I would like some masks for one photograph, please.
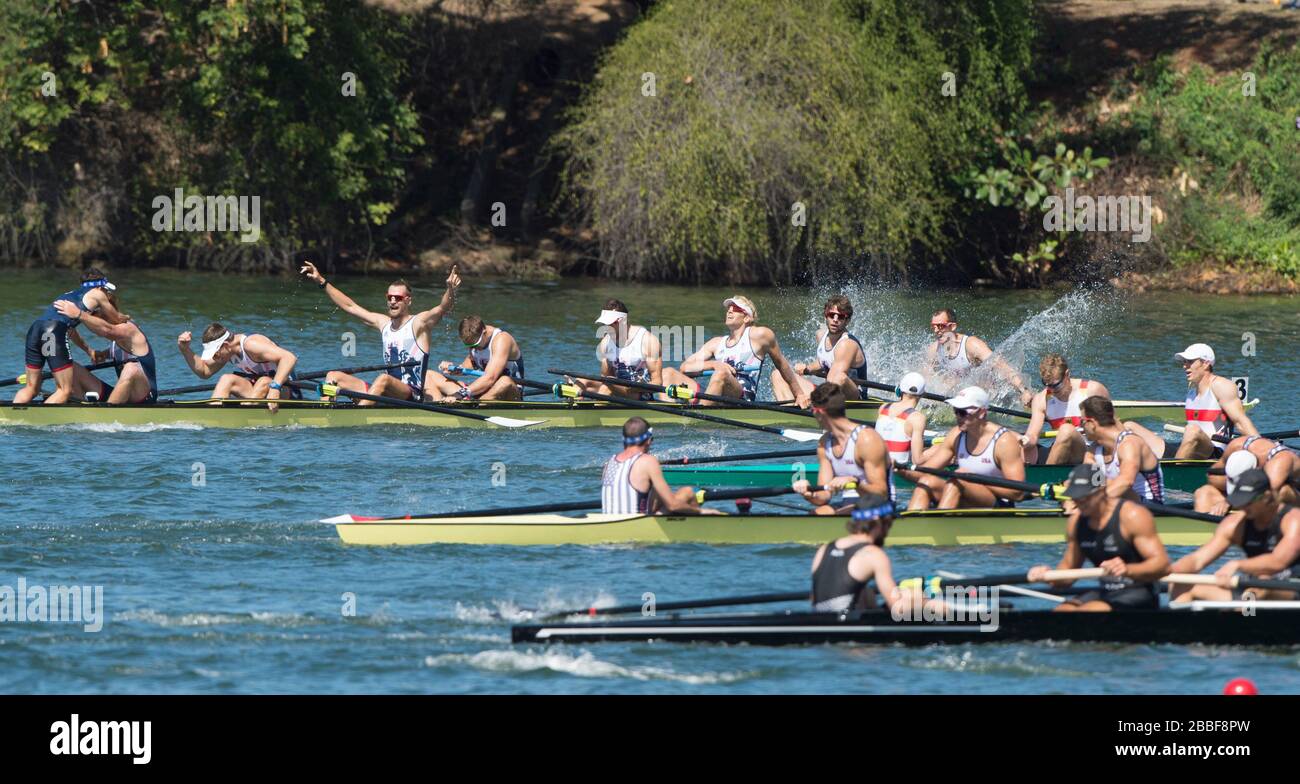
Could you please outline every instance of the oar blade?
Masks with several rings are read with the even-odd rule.
[[[356,521],[354,517],[350,514],[343,514],[319,520],[319,523],[324,524],[338,525],[339,524],[349,524]]]
[[[498,416],[488,416],[485,421],[501,426],[512,428],[520,428],[543,424],[546,420],[524,420]]]
[[[822,437],[822,433],[792,429],[783,429],[779,432],[783,437],[800,442],[812,442],[817,441]]]

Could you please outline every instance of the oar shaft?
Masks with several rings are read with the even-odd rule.
[[[1031,417],[1030,413],[1022,411],[991,405],[987,407],[990,412],[1027,419]],[[899,394],[897,386],[871,381],[857,381],[858,386]],[[948,398],[940,394],[926,392],[917,395],[921,398],[938,402],[946,402]]]
[[[1300,592],[1300,580],[1292,580],[1260,578],[1242,574],[1232,576],[1230,580],[1234,587],[1268,589]],[[1172,584],[1195,585],[1218,585],[1218,579],[1215,575],[1198,573],[1192,574],[1177,573],[1164,576],[1161,581]]]
[[[340,387],[338,393],[352,398],[401,407],[427,411],[483,421],[490,421],[492,417],[474,412],[459,410],[431,404],[400,399],[347,390]],[[310,390],[319,390],[319,384],[294,380],[287,383],[296,388]]]
[[[800,449],[796,450],[782,450],[731,455],[692,457],[686,457],[660,461],[663,466],[675,465],[686,465],[731,462],[756,459],[778,459],[815,456],[817,452],[816,449]]]
[[[699,399],[747,408],[769,410],[794,415],[815,418],[813,413],[794,406],[785,406],[699,392],[695,392],[694,397]],[[606,376],[585,374],[551,368],[547,372],[561,376],[566,376],[599,382],[608,385],[614,385],[654,392],[668,392],[667,386]]]
[[[913,466],[910,470],[952,480],[961,480],[974,482],[1007,489],[1019,490],[1027,493],[1038,494],[1042,486],[998,477],[994,477],[920,466]]]
[[[376,371],[383,371],[418,366],[419,362],[413,360],[398,364],[383,364],[342,369],[337,372],[353,375],[360,373]],[[183,387],[162,390],[157,394],[160,397],[199,392],[210,391],[215,388],[217,382],[211,382],[206,384]],[[292,380],[299,381],[304,381],[322,378],[336,371],[330,370],[311,372],[297,376]],[[251,377],[246,374],[238,371],[231,371],[245,377]]]
[[[559,618],[575,615],[611,615],[632,613],[668,611],[690,609],[799,601],[809,601],[812,593],[808,590],[794,592],[761,594],[670,602],[657,602],[652,606],[644,603],[621,605],[603,608],[593,607],[551,614],[549,618]]]
[[[1105,570],[1098,568],[1083,568],[1081,569],[1049,570],[1043,575],[1041,580],[1033,581],[1028,578],[1028,572],[990,575],[976,577],[955,579],[944,579],[941,584],[952,586],[974,587],[1022,584],[1034,582],[1054,582],[1071,581],[1083,579],[1098,578],[1105,574]]]

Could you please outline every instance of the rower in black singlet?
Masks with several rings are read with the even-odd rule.
[[[848,565],[853,556],[864,547],[870,546],[871,542],[861,542],[845,548],[837,548],[835,539],[827,544],[821,561],[812,576],[812,598],[814,611],[841,611],[864,608],[873,603],[874,593],[870,586],[870,580],[860,581],[849,574]]]
[[[1141,563],[1146,560],[1129,539],[1124,538],[1121,528],[1120,513],[1126,500],[1120,499],[1103,527],[1099,530],[1092,528],[1088,519],[1081,514],[1077,523],[1076,538],[1083,555],[1095,566],[1117,557],[1129,564]],[[1082,594],[1075,599],[1081,604],[1090,601],[1104,601],[1116,609],[1159,609],[1159,594],[1155,583],[1140,583],[1128,578],[1106,576],[1100,579],[1100,589]]]
[[[1296,507],[1288,504],[1280,504],[1277,512],[1266,528],[1261,530],[1248,520],[1241,521],[1244,528],[1242,536],[1241,547],[1248,559],[1273,552],[1283,537],[1281,526],[1284,517]],[[1300,572],[1296,565],[1300,562],[1299,556],[1282,570],[1271,575],[1276,579],[1288,579]]]

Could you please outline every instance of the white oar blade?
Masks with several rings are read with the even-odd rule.
[[[323,524],[349,524],[355,521],[352,515],[348,514],[340,515],[320,520],[319,522]]]
[[[822,436],[822,433],[790,429],[784,429],[780,432],[782,436],[800,442],[810,442],[819,440]]]
[[[486,421],[501,426],[515,428],[527,427],[544,423],[545,420],[523,420],[497,416],[489,416]]]

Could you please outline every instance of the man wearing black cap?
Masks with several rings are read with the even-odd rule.
[[[1070,472],[1063,495],[1074,503],[1066,524],[1066,550],[1057,568],[1062,570],[1081,568],[1085,559],[1106,571],[1097,590],[1087,592],[1058,605],[1056,611],[1103,611],[1137,609],[1155,609],[1159,607],[1157,581],[1169,571],[1169,558],[1158,536],[1153,516],[1148,509],[1138,503],[1108,495],[1105,491],[1107,482],[1103,468],[1094,464],[1080,464]],[[1027,575],[1031,581],[1040,581],[1048,566],[1034,566]],[[1070,580],[1056,585],[1069,585]]]
[[[1300,575],[1300,508],[1281,502],[1271,486],[1268,473],[1255,467],[1227,480],[1227,499],[1233,511],[1219,523],[1211,540],[1174,564],[1171,571],[1175,573],[1199,573],[1219,558],[1233,545],[1243,549],[1246,558],[1229,560],[1214,573],[1220,585],[1176,585],[1171,588],[1171,602],[1183,603],[1195,600],[1223,601],[1242,598],[1229,587],[1229,580],[1236,574],[1284,579]],[[1249,589],[1256,599],[1295,599],[1297,594],[1289,591]]]

